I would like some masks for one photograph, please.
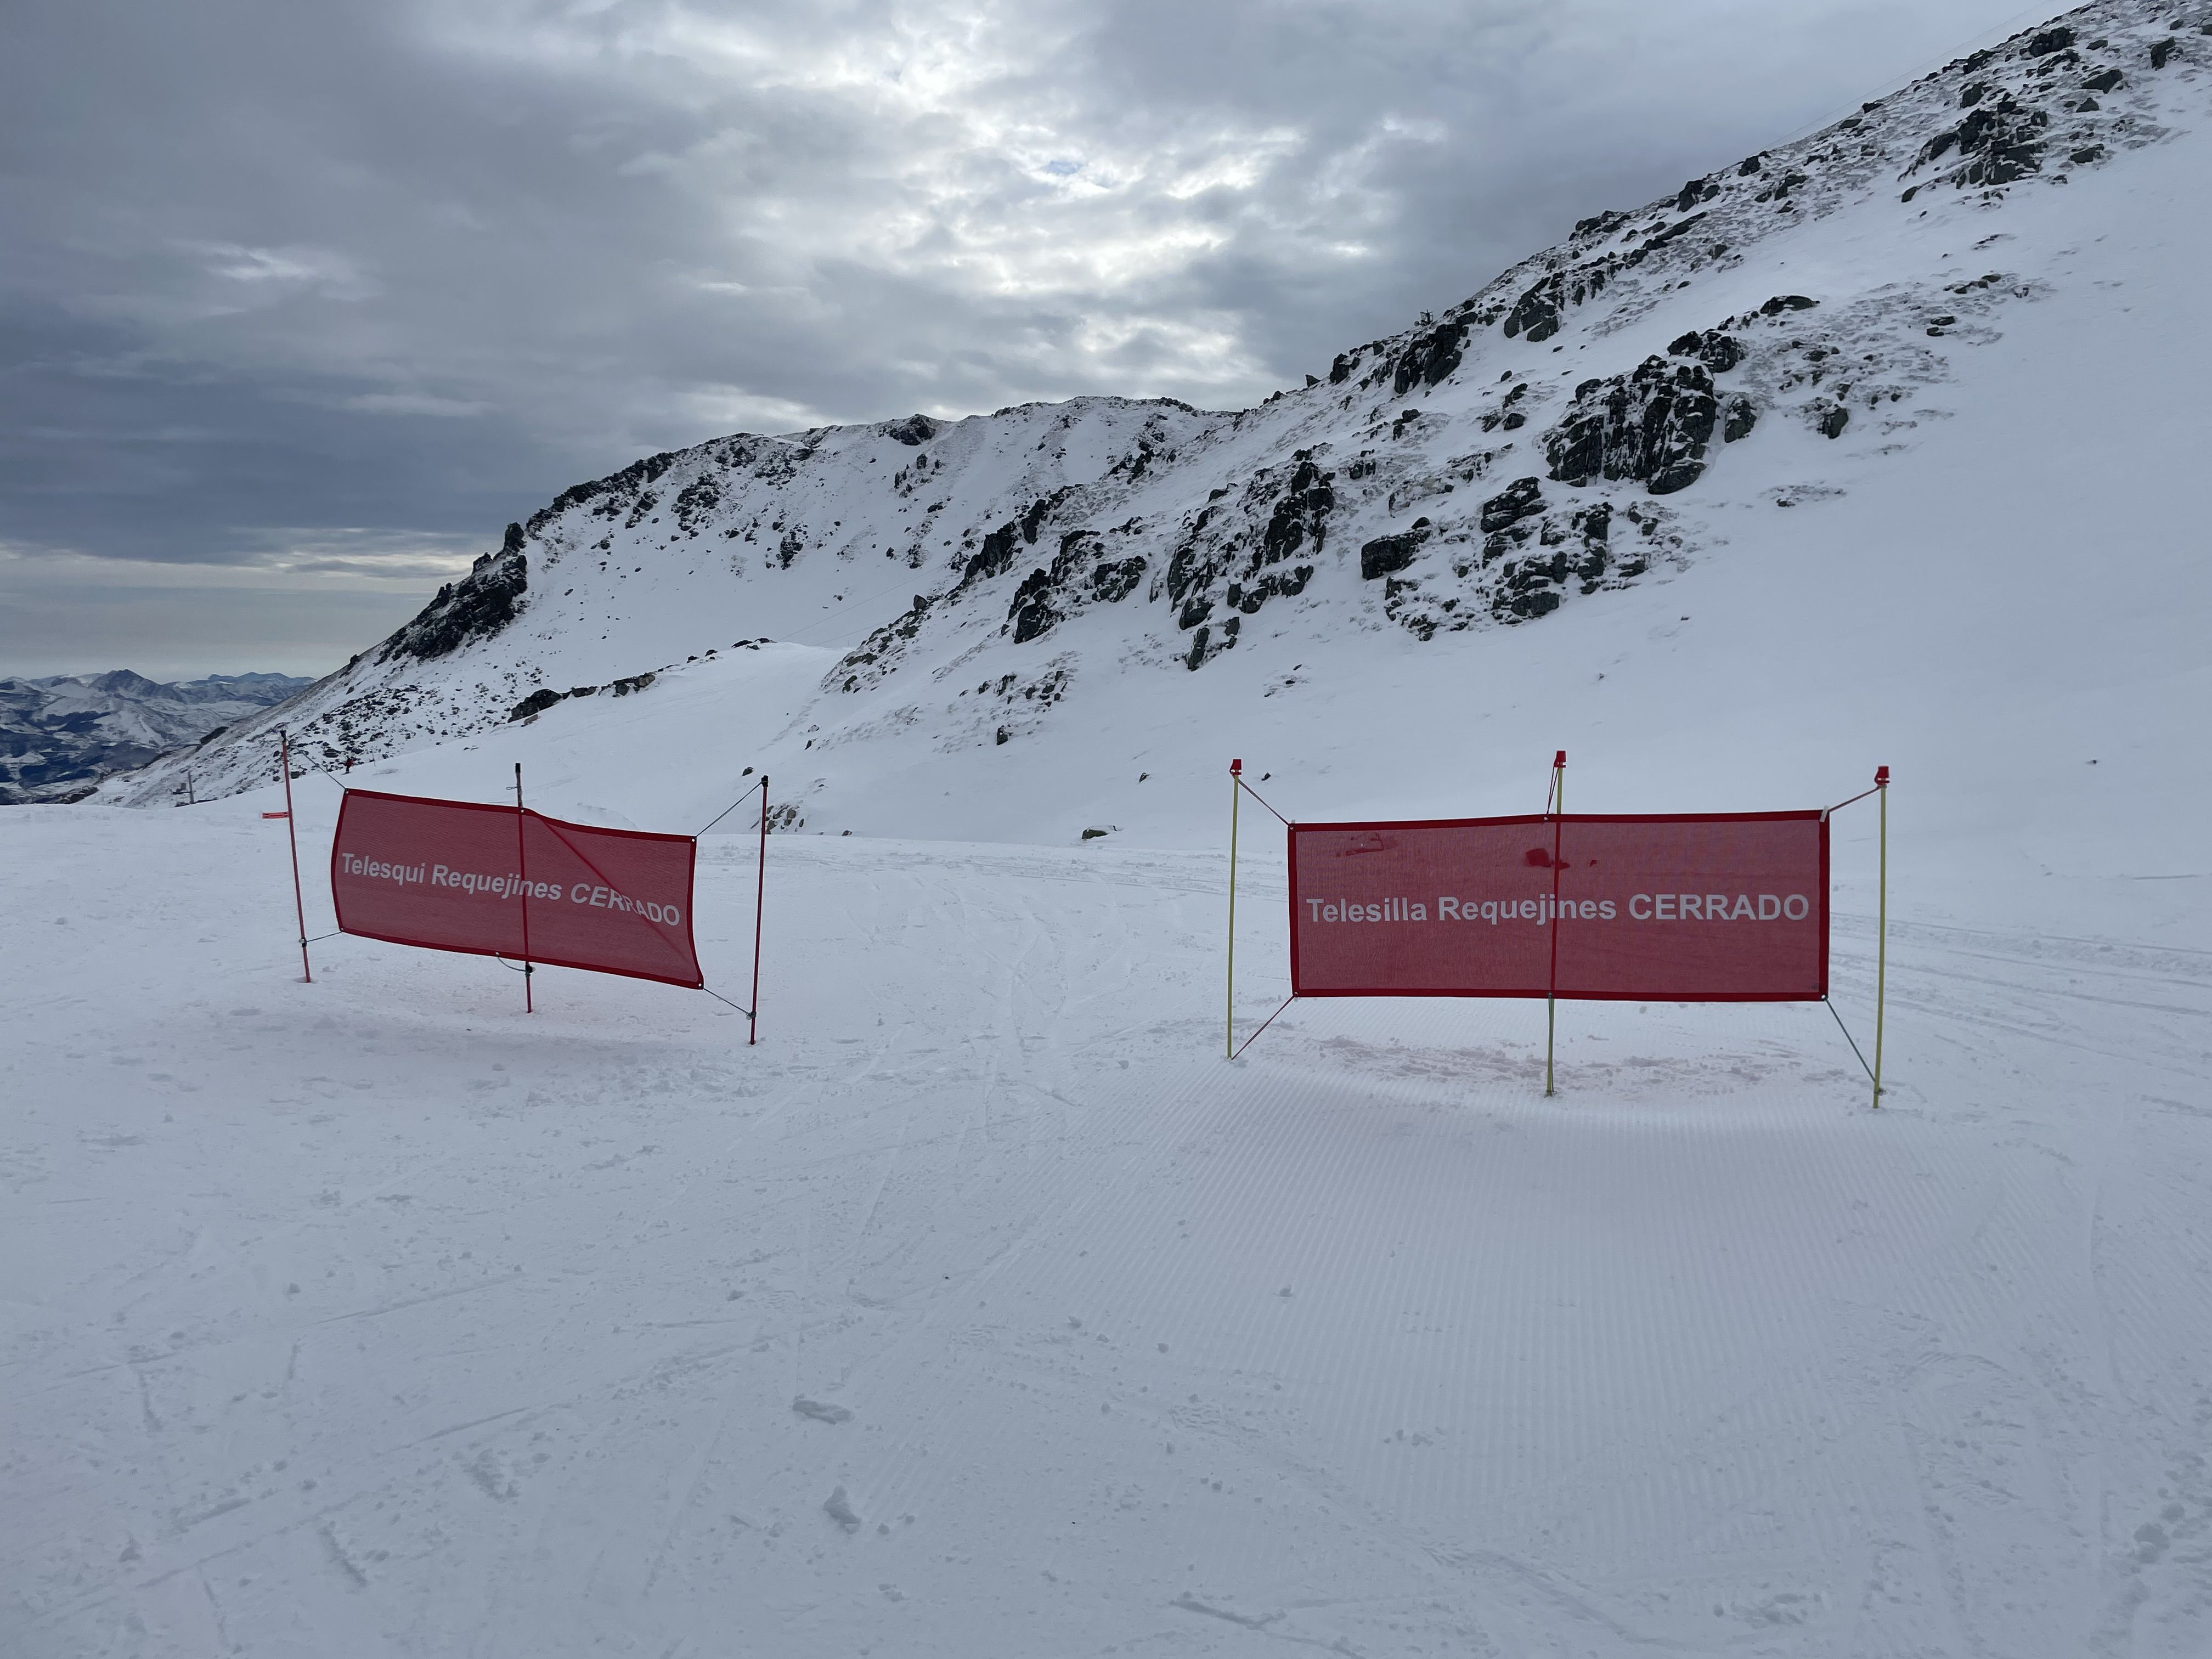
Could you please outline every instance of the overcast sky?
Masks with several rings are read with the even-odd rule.
[[[2062,9],[1999,0],[1020,0],[714,3],[700,1],[8,0],[0,38],[0,672],[325,671],[398,623],[449,573],[567,484],[706,437],[1110,392],[1237,408],[1474,289],[1602,208],[1631,205],[1819,124],[1984,40]]]

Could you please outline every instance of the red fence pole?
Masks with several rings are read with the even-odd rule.
[[[514,767],[518,817],[518,875],[523,880],[523,890],[520,896],[521,906],[521,921],[526,1013],[535,1013],[532,983],[535,969],[532,964],[529,934],[526,829],[521,766],[518,762]]]
[[[1554,1095],[1554,1060],[1556,1019],[1556,986],[1559,933],[1558,900],[1561,827],[1560,817],[1564,811],[1564,771],[1567,758],[1565,750],[1556,751],[1550,797],[1554,824],[1554,844],[1553,851],[1553,905],[1550,973],[1550,984],[1547,997],[1547,1033],[1545,1097],[1551,1097]]]
[[[312,972],[304,921],[304,905],[296,844],[296,822],[294,813],[289,757],[289,733],[280,727],[280,769],[283,779],[286,804],[284,816],[287,824],[295,896],[295,916],[302,961],[304,982],[312,983]]]
[[[1873,1074],[1874,1109],[1879,1110],[1881,1099],[1886,988],[1887,882],[1887,791],[1889,781],[1889,767],[1884,764],[1877,769],[1875,783],[1879,793],[1880,823],[1879,884],[1877,945],[1877,1017]]]
[[[762,915],[764,900],[765,860],[769,827],[768,775],[763,773],[761,779],[762,796],[757,866],[755,951],[750,1003],[748,1045],[752,1046],[757,1041],[757,1031],[762,931]]]

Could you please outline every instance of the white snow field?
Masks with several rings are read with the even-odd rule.
[[[6,914],[6,1439],[0,1650],[12,1656],[1266,1654],[1297,1644],[1352,1654],[2203,1655],[2212,1639],[2209,1176],[2212,1176],[2212,952],[2008,925],[1894,924],[1885,1109],[1820,1007],[1563,1006],[1560,1095],[1540,1097],[1542,1008],[1531,1003],[1300,1003],[1235,1065],[1219,1057],[1224,857],[1212,853],[773,837],[762,1035],[696,993],[544,969],[534,1018],[498,963],[336,939],[299,983],[283,835],[259,794],[180,812],[25,807],[0,817]],[[743,1000],[754,873],[746,838],[715,836],[698,901],[709,974]],[[1279,860],[1247,861],[1245,1030],[1281,994]],[[1856,914],[1838,924],[1837,999],[1865,1029],[1872,929]],[[308,848],[325,848],[337,791],[301,784]]]
[[[1363,499],[1312,580],[1189,672],[1171,604],[1102,601],[1025,643],[999,637],[1005,592],[931,612],[903,668],[850,696],[823,683],[853,639],[819,641],[859,556],[800,554],[773,617],[659,529],[683,582],[626,529],[627,589],[575,540],[514,625],[434,660],[362,664],[357,681],[422,693],[362,744],[363,786],[499,800],[522,763],[532,805],[595,823],[693,831],[767,769],[805,830],[770,838],[761,1032],[702,994],[545,969],[534,1017],[499,963],[334,938],[301,984],[279,793],[269,785],[185,809],[15,807],[0,824],[0,1655],[8,1659],[1148,1656],[1786,1656],[1788,1659],[2203,1659],[2212,1651],[2212,577],[2203,507],[2212,152],[2188,126],[2212,70],[2193,21],[2157,80],[2138,63],[2102,108],[2157,114],[2160,139],[1992,202],[1952,194],[1808,218],[1689,289],[1656,254],[1606,297],[1668,275],[1611,369],[1775,294],[1831,295],[1806,326],[1903,273],[1896,315],[1994,270],[2019,278],[1893,410],[1829,441],[1779,404],[1675,506],[1695,554],[1526,623],[1415,637],[1357,572],[1359,537],[1438,504]],[[1303,818],[1536,811],[1555,747],[1578,811],[1820,806],[1893,766],[1886,1103],[1822,1007],[1561,1005],[1558,1097],[1542,1097],[1540,1006],[1395,1000],[1296,1004],[1237,1062],[1221,1057],[1228,758]],[[1280,827],[1247,802],[1239,897],[1239,1036],[1284,994]],[[746,1000],[756,866],[744,808],[706,837],[697,912],[710,981]],[[1836,820],[1836,1008],[1872,1038],[1875,818],[1864,802]],[[1550,377],[1550,348],[1491,333],[1433,401],[1466,432],[1501,368]],[[1066,698],[1001,744],[969,681],[1075,663]],[[311,933],[331,927],[325,862],[339,790],[312,773],[296,783]],[[650,687],[503,723],[513,696],[672,663]],[[1338,395],[1316,387],[1255,420],[1256,454]],[[205,751],[229,781],[265,775],[260,727]],[[1096,462],[1159,411],[1094,406]],[[1055,415],[1028,410],[966,443],[1043,443]],[[334,744],[352,681],[308,695]],[[878,434],[890,474],[924,447]],[[1933,130],[1936,92],[1892,101]],[[979,525],[1024,499],[1007,474]]]

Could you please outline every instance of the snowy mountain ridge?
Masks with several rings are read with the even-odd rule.
[[[276,726],[288,724],[310,757],[380,759],[428,740],[474,737],[514,720],[566,719],[573,694],[610,688],[654,696],[736,647],[781,641],[789,686],[761,758],[786,769],[805,753],[816,828],[854,811],[875,777],[1062,730],[1096,728],[1152,678],[1249,656],[1255,696],[1332,684],[1351,641],[1397,641],[1390,651],[1480,651],[1484,636],[1677,574],[1738,539],[1744,514],[1827,504],[1924,441],[2021,307],[2119,279],[2065,238],[2066,204],[2126,173],[2135,153],[2182,136],[2204,109],[2212,15],[2104,0],[1958,61],[1809,137],[1714,171],[1638,211],[1602,213],[1440,314],[1338,355],[1323,374],[1241,413],[1109,398],[769,437],[742,434],[647,459],[557,496],[393,636],[292,702],[224,735],[194,760],[200,788],[244,789],[270,777]],[[180,783],[173,757],[102,792],[127,804],[167,800]]]
[[[178,683],[158,683],[130,670],[91,675],[0,678],[0,804],[65,799],[88,793],[106,775],[142,766],[153,757],[194,742],[287,699],[313,684],[305,678],[260,672],[213,676]]]

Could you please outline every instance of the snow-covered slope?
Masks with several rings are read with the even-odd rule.
[[[1072,840],[1093,827],[1184,846],[1217,836],[1222,764],[1244,753],[1300,813],[1527,807],[1551,750],[1571,749],[1579,805],[1760,806],[1843,793],[1877,759],[1914,781],[1923,869],[1956,902],[1996,865],[2111,880],[2195,867],[2166,825],[2208,675],[2193,438],[2211,374],[2198,292],[2212,250],[2197,205],[2212,195],[2212,37],[2136,0],[2108,0],[1952,66],[1808,140],[1721,169],[1641,213],[1602,216],[1436,320],[1343,355],[1317,383],[1234,416],[1113,400],[699,447],[567,492],[408,629],[195,765],[240,787],[269,776],[279,718],[326,764],[349,753],[460,793],[495,794],[514,760],[577,770],[579,798],[663,828],[706,822],[752,765],[775,775],[791,826],[831,833]],[[178,781],[159,765],[106,798],[164,801]]]
[[[1965,576],[1988,603],[2098,578],[2086,547],[2045,556],[2046,515],[1999,531],[1993,520],[2024,481],[2045,490],[2109,432],[2139,426],[2138,453],[2169,428],[2170,354],[2192,348],[2195,306],[2130,314],[2127,298],[2182,301],[2142,285],[2204,268],[2189,226],[2205,179],[2198,125],[2212,100],[2212,39],[2140,0],[2106,0],[1946,69],[1808,139],[1721,168],[1641,210],[1603,214],[1441,315],[1340,356],[1314,383],[1234,416],[1110,398],[769,438],[738,436],[650,459],[562,494],[404,630],[281,711],[313,756],[376,757],[494,727],[569,692],[656,674],[644,706],[666,699],[669,672],[762,637],[823,649],[822,672],[751,725],[762,761],[802,785],[809,827],[1061,835],[1076,818],[1145,819],[1146,804],[1121,791],[1084,791],[1040,758],[1109,729],[1116,771],[1205,708],[1209,754],[1285,710],[1405,675],[1413,689],[1523,658],[1499,630],[1537,622],[1549,663],[1589,657],[1569,620],[1686,609],[1649,591],[1698,569],[1715,594],[1744,592],[1773,560],[1823,546],[1878,582],[1880,558],[1903,556],[1913,574],[1890,608],[1907,612]],[[2177,546],[2188,495],[2179,479],[2106,493],[2100,526],[2133,519],[2129,562],[2156,565]],[[275,719],[243,726],[195,763],[213,787],[269,777]],[[2136,325],[2063,374],[2049,342],[2115,322]],[[173,762],[110,788],[104,799],[161,802],[174,790]],[[949,809],[917,804],[916,776],[951,776]],[[1990,505],[1962,541],[1944,514],[1971,499]],[[2109,600],[2172,580],[2156,568],[2103,586]],[[1842,555],[1837,534],[1852,519],[1871,545]],[[1977,605],[1948,625],[1986,635]]]
[[[189,744],[289,697],[311,684],[306,678],[269,673],[221,675],[179,683],[158,683],[125,669],[93,675],[0,678],[0,803],[73,798],[88,793],[102,776],[137,767],[163,752]]]
[[[742,435],[639,461],[609,477],[574,487],[534,516],[400,631],[258,725],[241,729],[193,763],[212,787],[244,787],[273,775],[276,727],[288,725],[309,757],[371,758],[505,722],[535,693],[634,690],[625,683],[757,640],[836,640],[866,632],[969,559],[988,538],[980,530],[1080,489],[1109,495],[1173,453],[1210,419],[1182,404],[1094,398],[1060,406],[1030,405],[948,424],[918,416],[869,428],[827,429],[774,439]],[[172,768],[156,767],[106,799],[165,800]]]
[[[1531,262],[1448,317],[1345,357],[1343,374],[1237,417],[1115,403],[702,447],[556,504],[410,629],[276,715],[371,785],[496,799],[522,763],[534,805],[592,822],[699,829],[767,766],[789,834],[769,842],[761,1046],[726,1006],[641,982],[545,969],[532,1016],[502,964],[337,937],[300,983],[287,829],[300,831],[311,934],[332,927],[320,863],[340,791],[309,774],[284,825],[262,728],[219,749],[238,796],[157,814],[87,805],[0,813],[0,1182],[3,1652],[28,1655],[954,1655],[1353,1653],[2197,1659],[2212,1649],[2212,871],[2203,854],[2212,588],[2197,498],[2209,337],[2208,15],[2104,4],[1951,70],[1832,131]],[[1227,757],[1299,816],[1535,809],[1559,745],[1572,809],[1778,807],[1832,801],[1893,764],[1885,1109],[1823,1006],[1563,1005],[1557,1098],[1540,1096],[1545,1016],[1531,1005],[1389,1000],[1293,1004],[1239,1061],[1221,1059]],[[1280,836],[1246,804],[1235,1018],[1249,1035],[1285,994]],[[744,996],[758,873],[742,808],[704,843],[696,910],[709,982]],[[1835,820],[1834,1012],[1863,1030],[1873,1007],[1875,844],[1866,804]]]
[[[25,807],[1,815],[0,1261],[2,1651],[12,1659],[668,1656],[1358,1655],[2196,1659],[2212,1650],[2211,1301],[2212,963],[2201,882],[2135,883],[2194,918],[2184,944],[2144,944],[2125,905],[2075,933],[2025,925],[2035,876],[1996,925],[1945,927],[1923,896],[1893,908],[1885,1110],[1820,1006],[1562,1006],[1559,1097],[1541,1097],[1544,1012],[1528,1003],[1298,1003],[1235,1066],[1221,1059],[1222,853],[779,836],[770,842],[761,1046],[720,1004],[645,982],[545,970],[531,1016],[499,963],[342,938],[315,945],[315,984],[300,983],[285,839],[272,787],[185,811]],[[696,899],[712,982],[744,997],[756,877],[747,836],[709,840]],[[1243,869],[1242,1033],[1283,994],[1280,877],[1254,836]],[[1838,916],[1834,985],[1851,1021],[1871,1007],[1873,924],[1863,879]],[[338,792],[314,777],[296,787],[309,860],[328,845]],[[1893,816],[1916,866],[1933,781],[1912,778]],[[1839,822],[1839,865],[1870,866],[1864,807]],[[2064,814],[2026,833],[2063,844],[2080,829]],[[308,927],[329,928],[327,888],[310,883]]]

